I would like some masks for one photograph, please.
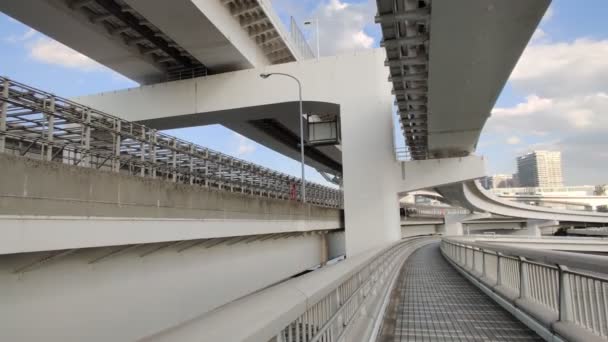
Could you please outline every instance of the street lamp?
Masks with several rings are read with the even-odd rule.
[[[305,21],[304,24],[305,26],[312,25],[313,20],[315,23],[316,29],[315,27],[316,33],[316,44],[317,54],[316,56],[318,60],[320,57],[320,52],[319,33],[319,23],[318,18],[314,18],[316,19]]]
[[[303,121],[302,98],[302,89],[300,81],[295,77],[291,75],[283,73],[263,73],[259,75],[261,78],[266,79],[273,75],[283,76],[288,77],[296,81],[298,85],[299,105],[299,113],[300,135],[300,143],[301,165],[301,177],[302,181],[301,186],[302,199],[302,203],[306,203],[305,173],[304,147],[304,134]]]

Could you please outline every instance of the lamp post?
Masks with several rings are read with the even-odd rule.
[[[316,56],[318,60],[320,57],[320,52],[319,33],[319,23],[318,18],[315,18],[315,19],[307,21],[304,22],[304,25],[311,25],[313,21],[315,22],[316,40],[316,46],[317,54]]]
[[[283,76],[288,77],[296,81],[298,85],[299,107],[299,114],[300,136],[300,144],[301,166],[301,177],[302,181],[301,185],[302,203],[306,203],[305,173],[304,147],[304,135],[303,120],[302,97],[302,89],[300,81],[295,77],[289,74],[283,73],[263,73],[259,76],[264,79],[265,79],[273,75]]]

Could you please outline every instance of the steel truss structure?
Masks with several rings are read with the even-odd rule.
[[[43,160],[60,162],[72,165],[160,179],[181,183],[252,195],[288,200],[299,200],[300,179],[156,131],[143,125],[121,119],[94,109],[0,76],[0,153],[9,153]],[[306,182],[307,201],[311,204],[337,208],[342,207],[342,194],[340,190],[313,183]]]
[[[393,94],[406,144],[407,158],[417,160],[429,158],[428,147],[428,76],[431,0],[377,0],[378,14],[375,19],[376,23],[380,24],[383,36],[381,44],[386,50],[387,58],[385,64],[390,70],[389,82],[393,84]]]

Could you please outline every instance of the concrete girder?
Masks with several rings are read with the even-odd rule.
[[[479,182],[475,181],[469,181],[461,184],[438,186],[436,189],[443,197],[455,204],[469,209],[474,211],[487,212],[503,216],[537,220],[577,222],[602,223],[608,223],[608,214],[603,213],[556,209],[530,205],[499,198],[483,188]]]
[[[449,184],[460,183],[468,180],[480,178],[485,175],[484,162],[483,157],[473,156],[466,157],[424,160],[401,162],[400,168],[401,174],[401,182],[399,185],[399,193],[404,194],[411,191],[425,189]]]
[[[389,59],[384,62],[385,66],[392,67],[414,66],[417,65],[427,65],[428,63],[428,58],[425,56],[417,56],[415,57],[404,57],[397,59]]]
[[[384,40],[380,41],[380,46],[389,48],[394,47],[398,47],[408,45],[419,45],[424,43],[429,40],[429,36],[424,34],[413,36],[408,36],[400,38]]]
[[[2,257],[0,276],[3,295],[10,295],[12,305],[0,305],[3,326],[2,337],[10,341],[33,341],[38,340],[61,341],[134,341],[165,328],[178,325],[228,303],[323,263],[324,241],[320,235],[301,236],[277,241],[270,240],[253,244],[219,245],[210,249],[202,248],[179,254],[174,247],[161,249],[142,259],[138,249],[127,250],[104,259],[99,263],[88,262],[108,254],[107,248],[95,248],[42,253],[22,253]],[[34,311],[32,309],[32,298],[36,298]]]
[[[427,8],[421,8],[419,9],[411,10],[394,13],[389,14],[375,15],[375,23],[390,23],[396,21],[409,21],[428,20],[431,11]]]

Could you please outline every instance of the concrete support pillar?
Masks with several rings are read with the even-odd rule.
[[[400,240],[400,221],[397,191],[398,168],[394,155],[392,124],[392,105],[389,97],[378,99],[364,99],[355,106],[341,106],[342,140],[342,150],[346,244],[346,256],[350,257],[371,248]],[[386,78],[384,70],[381,77]],[[384,100],[382,104],[376,102]]]
[[[492,215],[488,213],[474,213],[470,214],[449,214],[444,217],[444,223],[443,228],[439,230],[445,235],[452,236],[456,236],[469,235],[469,231],[464,232],[463,225],[464,220],[465,221],[486,218],[490,217]]]
[[[320,262],[321,260],[320,264],[323,266],[326,265],[326,264],[329,259],[329,242],[327,236],[327,232],[322,232],[320,236],[321,251]]]
[[[443,231],[445,235],[452,236],[460,236],[464,235],[463,226],[462,222],[463,220],[461,216],[465,215],[446,215],[444,225]]]

